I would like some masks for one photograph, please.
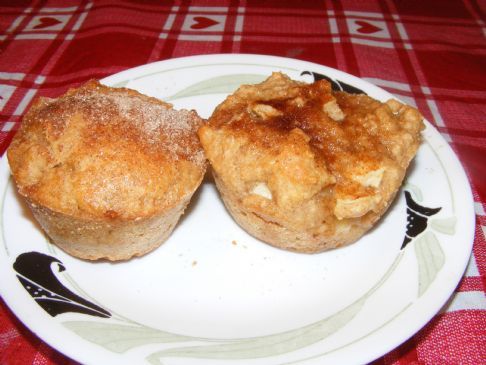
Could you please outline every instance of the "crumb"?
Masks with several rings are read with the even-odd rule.
[[[233,239],[232,244],[236,246],[237,245],[237,241],[235,239],[234,241]]]
[[[192,263],[192,265],[193,267],[197,265],[197,261],[195,259]]]

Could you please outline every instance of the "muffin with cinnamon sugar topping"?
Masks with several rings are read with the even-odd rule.
[[[19,194],[24,197],[34,216],[54,243],[73,256],[91,260],[101,259],[122,260],[145,254],[162,244],[170,235],[193,194],[200,184],[206,169],[206,161],[196,133],[203,121],[194,111],[174,110],[171,105],[129,89],[107,87],[94,80],[76,89],[72,89],[57,99],[39,98],[23,118],[22,124],[8,151],[8,160]]]
[[[355,241],[371,228],[387,209],[401,184],[408,166],[420,144],[420,132],[424,127],[420,113],[415,109],[393,100],[382,103],[365,95],[352,95],[342,92],[332,92],[330,83],[324,80],[310,84],[294,81],[280,73],[275,73],[261,84],[242,86],[215,109],[208,122],[197,132],[212,168],[218,189],[227,208],[237,223],[255,237],[272,245],[293,251],[313,253],[345,245]]]

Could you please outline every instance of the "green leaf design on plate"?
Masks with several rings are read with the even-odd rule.
[[[419,297],[423,295],[435,279],[445,262],[445,256],[440,244],[435,235],[431,232],[427,232],[416,238],[415,243],[415,251],[418,263],[419,277],[419,281],[418,285],[419,289]]]
[[[195,338],[183,336],[141,326],[137,326],[108,323],[104,323],[89,321],[69,321],[62,324],[77,334],[84,339],[102,346],[107,349],[117,353],[122,353],[135,347],[152,343],[168,343],[175,342],[194,341]]]
[[[182,347],[176,347],[154,353],[148,356],[147,359],[152,365],[162,365],[161,358],[170,356],[177,357],[209,358],[214,359],[239,359],[258,358],[278,355],[294,351],[321,341],[341,328],[351,321],[360,311],[368,298],[385,283],[394,271],[403,256],[401,251],[386,272],[378,282],[365,294],[353,303],[336,313],[322,320],[300,328],[272,335],[243,339],[222,341],[218,344]]]
[[[455,217],[448,217],[450,218],[438,219],[431,219],[430,222],[431,227],[436,230],[442,233],[446,234],[451,235],[455,234],[455,228],[457,220],[457,218]]]
[[[233,93],[237,88],[243,84],[253,84],[262,82],[268,76],[253,74],[233,74],[227,75],[219,76],[198,82],[187,87],[173,95],[168,97],[165,97],[164,100],[172,100],[180,98],[187,97],[210,94],[223,93]]]
[[[414,196],[418,202],[421,202],[423,199],[423,195],[420,188],[417,186],[408,182],[404,185],[404,190],[409,190]]]
[[[161,359],[167,356],[220,359],[239,359],[258,358],[277,355],[294,351],[313,344],[322,340],[334,333],[351,321],[360,311],[369,297],[384,284],[394,271],[403,256],[403,252],[400,252],[386,272],[369,290],[354,302],[331,316],[303,327],[271,335],[242,339],[214,339],[185,336],[162,331],[134,323],[129,325],[109,322],[79,321],[65,321],[63,325],[86,340],[99,345],[113,352],[122,353],[139,346],[156,343],[179,343],[174,347],[152,353],[146,358],[151,364],[162,365]],[[184,342],[192,342],[199,343],[198,345],[180,346]]]
[[[158,365],[162,364],[160,358],[169,356],[220,359],[240,359],[257,358],[277,355],[290,352],[315,343],[335,332],[349,322],[361,309],[365,302],[366,297],[362,297],[361,299],[332,316],[323,320],[301,328],[277,334],[233,341],[219,344],[202,346],[180,347],[173,348],[157,352],[146,358],[151,364]]]
[[[118,82],[112,85],[112,87],[126,87],[127,85],[130,81],[131,80],[125,80]]]

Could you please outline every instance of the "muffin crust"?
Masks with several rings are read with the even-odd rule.
[[[372,226],[386,210],[400,186],[407,168],[420,143],[420,132],[423,128],[422,117],[417,110],[393,100],[382,103],[365,95],[352,95],[341,92],[333,92],[329,83],[323,80],[310,84],[293,81],[281,73],[275,73],[261,84],[243,86],[216,108],[207,125],[202,126],[198,133],[213,170],[218,188],[229,211],[241,226],[256,237],[275,246],[299,252],[318,252],[354,242]]]
[[[129,89],[107,87],[93,80],[79,88],[70,90],[58,99],[39,98],[24,117],[22,124],[8,151],[8,159],[19,193],[25,197],[35,216],[56,244],[79,257],[93,259],[104,257],[115,260],[142,254],[159,245],[170,233],[193,193],[201,182],[206,167],[205,158],[196,133],[203,120],[193,111],[173,110],[171,105]],[[167,215],[172,216],[169,229],[162,227]],[[73,245],[79,246],[74,254]]]

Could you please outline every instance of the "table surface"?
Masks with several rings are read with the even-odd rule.
[[[475,240],[471,260],[464,276],[447,305],[415,336],[373,363],[381,364],[477,364],[486,362],[486,247],[485,243],[486,225],[485,205],[486,201],[486,117],[484,105],[486,98],[486,51],[485,2],[473,0],[344,1],[218,0],[144,1],[114,1],[1,1],[0,6],[0,154],[4,153],[19,126],[23,114],[37,96],[55,96],[91,78],[101,78],[132,67],[170,58],[200,54],[231,53],[269,54],[310,61],[338,69],[373,82],[402,99],[417,106],[450,144],[464,166],[473,190],[476,218]],[[47,345],[30,332],[12,313],[0,298],[0,364],[66,364],[75,363]]]

